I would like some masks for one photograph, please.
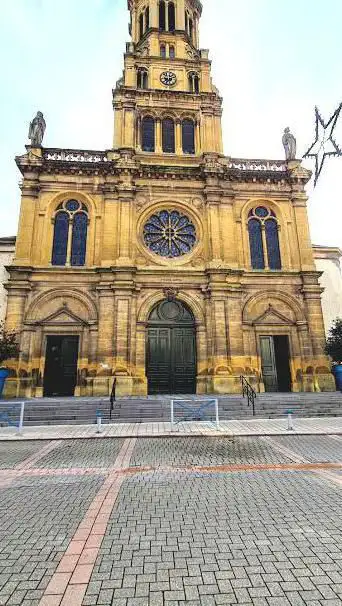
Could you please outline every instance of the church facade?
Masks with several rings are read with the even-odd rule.
[[[259,391],[307,391],[335,389],[324,352],[325,340],[319,274],[315,268],[307,215],[305,186],[311,175],[297,160],[283,161],[236,159],[224,156],[221,129],[222,100],[212,81],[208,51],[199,48],[199,24],[202,11],[200,0],[129,0],[131,41],[126,46],[123,75],[113,91],[114,123],[113,148],[107,151],[88,151],[27,146],[27,153],[15,159],[22,174],[22,199],[15,258],[9,269],[6,327],[20,331],[20,360],[12,361],[7,396],[109,395],[115,378],[117,396],[143,396],[156,393],[239,393],[241,374]]]

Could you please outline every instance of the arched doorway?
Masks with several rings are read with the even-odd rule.
[[[148,322],[147,349],[146,362],[147,366],[148,390],[149,394],[191,394],[196,393],[196,333],[194,316],[188,307],[183,303],[177,300],[163,300],[151,312]]]

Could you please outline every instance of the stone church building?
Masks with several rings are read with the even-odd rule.
[[[9,270],[6,327],[20,331],[20,361],[13,361],[7,396],[109,395],[115,377],[118,396],[172,393],[239,393],[242,374],[260,391],[307,391],[335,389],[323,349],[325,341],[319,274],[315,268],[307,215],[305,186],[311,174],[297,161],[235,159],[224,155],[221,129],[222,99],[212,81],[208,51],[199,48],[199,28],[202,6],[199,0],[129,0],[131,41],[126,46],[123,75],[113,91],[114,123],[113,149],[105,151],[88,151],[27,146],[27,153],[15,159],[23,177],[20,220],[14,261]]]

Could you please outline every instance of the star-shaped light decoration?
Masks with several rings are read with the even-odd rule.
[[[321,116],[317,107],[315,107],[315,113],[316,121],[315,125],[316,133],[315,141],[304,155],[303,158],[315,158],[315,178],[314,185],[315,187],[323,168],[324,163],[327,157],[334,156],[342,156],[342,151],[333,137],[334,131],[342,109],[342,102],[331,117],[328,122],[325,122]]]

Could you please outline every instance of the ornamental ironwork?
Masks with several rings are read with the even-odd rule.
[[[170,211],[165,210],[154,214],[149,218],[144,227],[143,234],[144,241],[146,245],[151,251],[160,256],[167,258],[174,258],[179,257],[188,253],[192,250],[196,243],[196,229],[194,225],[188,217],[175,210]]]
[[[315,140],[302,158],[313,158],[315,161],[315,173],[314,186],[316,186],[324,165],[326,159],[332,157],[342,157],[342,150],[336,142],[334,136],[334,132],[342,110],[342,102],[327,122],[322,117],[317,107],[315,107]]]

